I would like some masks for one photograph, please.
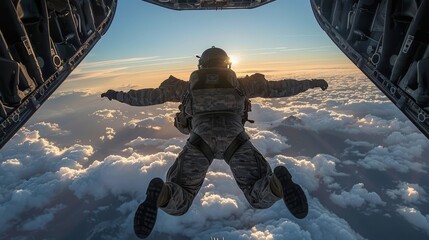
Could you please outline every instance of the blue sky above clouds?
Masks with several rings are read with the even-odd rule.
[[[233,67],[239,76],[253,73],[257,71],[263,72],[270,78],[275,78],[287,71],[308,70],[323,67],[350,67],[349,61],[340,52],[318,26],[307,1],[277,1],[259,8],[251,10],[217,11],[173,11],[140,1],[120,1],[115,18],[109,30],[88,56],[63,85],[63,88],[72,89],[87,87],[99,92],[107,88],[126,88],[131,86],[146,87],[156,87],[171,74],[186,80],[196,67],[198,55],[211,46],[224,48],[234,60]]]

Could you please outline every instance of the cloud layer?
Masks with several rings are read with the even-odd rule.
[[[334,75],[325,73],[331,87],[325,92],[316,89],[285,99],[254,99],[250,118],[256,120],[256,124],[246,124],[246,130],[251,136],[253,144],[261,151],[271,166],[284,165],[291,171],[293,180],[305,188],[311,211],[305,220],[294,219],[281,200],[265,211],[252,209],[236,184],[228,165],[220,160],[214,161],[207,174],[203,185],[188,213],[180,217],[173,217],[161,212],[151,239],[208,239],[212,237],[230,239],[363,239],[360,226],[348,221],[346,211],[381,208],[380,212],[363,210],[364,214],[384,214],[404,220],[421,230],[417,233],[411,227],[397,230],[421,237],[429,234],[428,217],[423,206],[427,201],[427,184],[422,180],[428,168],[423,158],[429,150],[429,142],[375,87],[361,82],[366,80],[361,74],[351,75],[347,73]],[[0,153],[0,237],[9,238],[27,237],[30,233],[41,239],[52,235],[60,239],[65,231],[79,238],[133,239],[132,221],[135,209],[144,200],[147,184],[154,176],[163,178],[185,143],[187,136],[181,135],[172,126],[177,104],[172,103],[146,108],[135,108],[108,101],[100,102],[98,96],[82,92],[63,92],[52,99],[52,103],[78,101],[67,108],[67,117],[62,118],[55,114],[50,115],[59,122],[35,121],[22,129]],[[55,230],[58,222],[65,221],[70,211],[74,212],[76,220],[82,226],[78,229]],[[417,180],[400,180],[404,173],[413,174]],[[314,74],[288,76],[288,78],[316,78]],[[338,216],[332,209],[342,209]],[[83,132],[87,124],[91,132]],[[81,109],[82,103],[88,103],[85,109]],[[69,123],[80,120],[85,123]]]
[[[386,205],[386,202],[382,201],[380,197],[377,193],[373,192],[369,192],[368,190],[364,188],[364,184],[359,183],[354,185],[350,191],[343,191],[339,194],[334,193],[330,195],[330,199],[336,204],[344,208],[349,207],[347,206],[354,207],[362,207],[365,203],[372,207],[376,207],[377,205],[384,206]]]

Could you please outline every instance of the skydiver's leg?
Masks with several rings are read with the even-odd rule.
[[[155,225],[157,216],[157,212],[158,208],[157,205],[157,201],[160,195],[161,190],[164,184],[163,180],[159,178],[153,178],[149,184],[146,193],[146,199],[138,207],[135,213],[134,220],[134,232],[138,237],[143,239],[148,237],[153,229]]]
[[[188,142],[187,142],[184,148],[168,171],[167,176],[167,181],[165,184],[162,179],[156,178],[152,179],[147,189],[145,201],[139,205],[134,218],[134,230],[136,235],[141,238],[145,238],[149,236],[156,222],[158,207],[172,215],[181,215],[187,212],[200,188],[203,182],[210,163],[202,152]]]
[[[274,176],[273,180],[274,185],[271,187],[274,189],[278,189],[274,192],[280,191],[284,202],[287,207],[292,214],[297,218],[301,219],[306,217],[308,213],[308,205],[306,196],[301,186],[293,182],[292,177],[288,170],[285,166],[277,166],[274,170]]]
[[[195,197],[202,185],[206,175],[206,173],[211,163],[200,150],[188,142],[187,142],[184,148],[174,163],[170,168],[167,174],[167,181],[164,185],[170,196],[169,200],[161,204],[160,208],[171,215],[181,215],[187,212],[191,205]]]
[[[286,206],[295,217],[301,219],[305,217],[308,213],[308,206],[307,199],[304,192],[300,186],[292,181],[292,177],[286,167],[282,166],[277,166],[272,174],[270,166],[263,157],[249,141],[244,142],[230,159],[229,164],[233,173],[237,183],[242,190],[246,198],[254,208],[268,208],[282,197]]]
[[[271,184],[273,178],[273,174],[270,166],[259,151],[254,147],[250,141],[245,141],[236,151],[228,163],[232,171],[238,185],[243,192],[246,198],[252,207],[261,209],[270,207],[277,201],[281,198],[277,196],[271,191],[270,183]]]

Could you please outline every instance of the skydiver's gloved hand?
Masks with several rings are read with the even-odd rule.
[[[101,97],[106,97],[110,100],[115,99],[116,101],[117,97],[117,94],[118,92],[114,90],[109,90],[106,92],[101,94]]]
[[[312,79],[311,82],[312,87],[314,88],[319,87],[324,91],[328,88],[328,83],[323,79]]]

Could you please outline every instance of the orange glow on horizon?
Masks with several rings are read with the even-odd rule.
[[[177,78],[187,80],[192,72],[197,69],[195,59],[188,59],[184,60],[167,62],[155,65],[149,64],[130,64],[118,66],[116,65],[107,65],[99,68],[99,64],[93,63],[83,64],[77,68],[64,84],[63,88],[70,89],[88,89],[92,92],[101,92],[107,89],[116,89],[124,91],[130,89],[153,88],[159,87],[160,83],[172,75]],[[346,57],[330,56],[332,57],[292,58],[289,56],[286,58],[273,58],[270,60],[256,60],[253,58],[247,58],[239,59],[238,55],[231,55],[236,64],[232,64],[232,69],[236,72],[238,77],[259,73],[264,74],[268,80],[278,80],[288,78],[292,78],[297,75],[302,76],[310,75],[315,76],[322,76],[326,73],[341,69],[343,71],[356,70],[356,68]],[[236,63],[240,60],[240,64]],[[116,62],[121,60],[115,60]]]

